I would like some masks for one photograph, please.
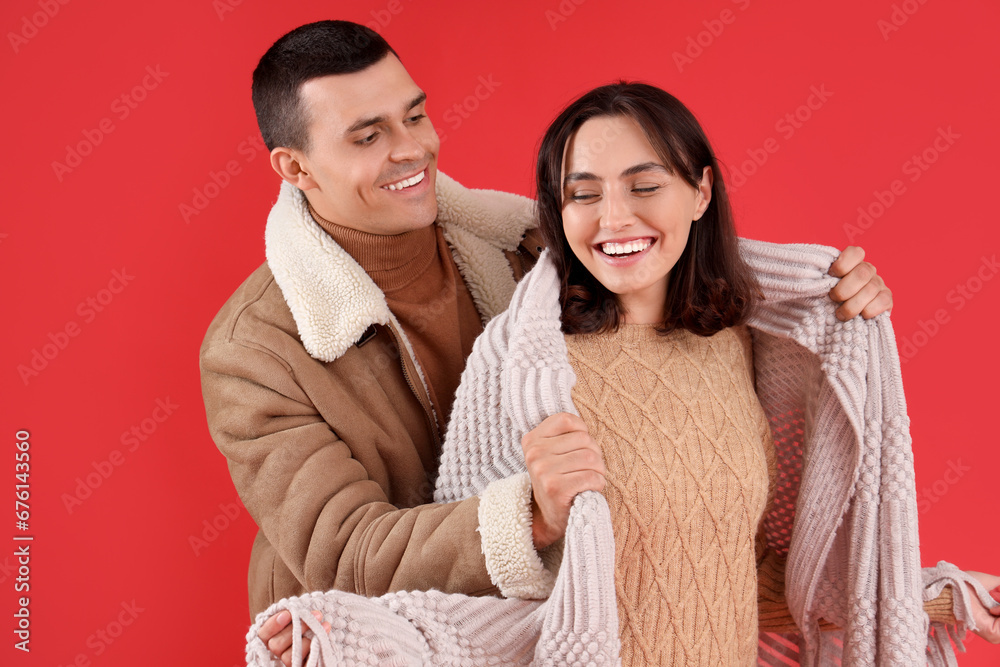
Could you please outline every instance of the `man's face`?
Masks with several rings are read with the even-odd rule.
[[[356,73],[326,76],[307,81],[299,90],[308,121],[309,150],[300,157],[300,166],[310,177],[316,187],[305,189],[311,204],[320,216],[339,225],[376,234],[393,235],[430,225],[438,215],[435,194],[436,163],[440,140],[425,112],[425,96],[396,57],[390,54],[376,64]]]

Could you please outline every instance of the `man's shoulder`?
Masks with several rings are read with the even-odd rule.
[[[269,265],[266,261],[247,277],[226,301],[211,322],[202,345],[203,351],[214,344],[241,342],[253,345],[262,344],[272,335],[279,334],[283,337],[290,335],[297,338],[297,329],[293,318]]]

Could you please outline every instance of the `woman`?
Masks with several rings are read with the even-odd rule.
[[[618,84],[593,90],[569,106],[546,132],[537,165],[539,218],[549,249],[518,289],[508,312],[490,323],[469,360],[448,432],[436,501],[482,494],[480,517],[484,553],[495,582],[508,597],[552,597],[543,604],[399,594],[374,600],[376,609],[406,618],[393,637],[420,655],[420,640],[435,654],[519,662],[529,659],[584,663],[615,660],[620,636],[622,664],[755,664],[759,630],[805,630],[804,650],[815,660],[834,645],[819,634],[820,620],[843,627],[845,664],[917,664],[925,641],[911,631],[923,622],[919,589],[938,620],[954,622],[950,592],[957,591],[956,620],[987,625],[989,599],[977,581],[945,566],[919,573],[912,471],[898,376],[876,377],[880,349],[894,360],[890,329],[883,325],[833,324],[822,278],[790,279],[789,273],[824,272],[823,249],[803,249],[800,256],[778,256],[765,244],[738,244],[720,171],[705,136],[690,112],[665,91],[641,84]],[[584,493],[576,503],[559,580],[554,575],[557,553],[534,557],[530,476],[517,467],[521,436],[551,414],[576,409],[605,456],[607,501]],[[325,661],[346,660],[335,652],[360,631],[355,596],[333,592],[326,625],[305,619],[315,632],[332,628],[336,643],[321,642]],[[882,420],[882,433],[867,433],[871,420]],[[813,459],[802,470],[801,446]],[[498,627],[517,639],[501,643]],[[991,589],[1000,579],[977,575]],[[613,576],[599,566],[613,560]],[[552,533],[564,531],[556,516]],[[801,396],[810,396],[808,417]],[[947,650],[939,635],[935,651]]]

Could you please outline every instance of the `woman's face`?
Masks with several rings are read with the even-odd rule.
[[[619,296],[626,311],[626,322],[648,324],[662,322],[669,274],[686,246],[692,222],[702,216],[710,201],[712,176],[710,167],[705,167],[699,189],[693,188],[681,177],[670,172],[646,139],[638,123],[627,117],[598,117],[586,121],[568,142],[564,156],[562,214],[564,233],[574,254],[600,283]]]

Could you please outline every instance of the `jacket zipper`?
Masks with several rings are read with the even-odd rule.
[[[390,324],[388,328],[395,341],[400,354],[400,362],[403,375],[409,387],[423,409],[427,423],[431,432],[436,446],[440,447],[441,443],[435,420],[428,407],[421,398],[409,372],[406,363],[406,349],[403,345],[393,326]]]

